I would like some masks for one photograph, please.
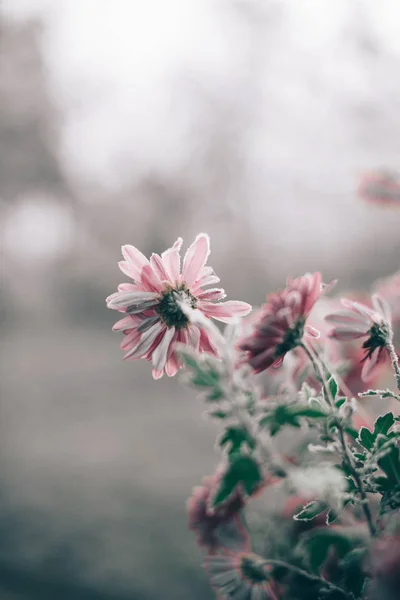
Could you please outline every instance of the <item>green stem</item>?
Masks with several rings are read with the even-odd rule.
[[[312,574],[300,568],[280,560],[270,559],[264,559],[264,564],[277,567],[281,567],[291,571],[296,574],[312,582],[317,583],[332,591],[339,593],[346,599],[350,599],[353,597],[348,592],[323,578]]]
[[[362,501],[361,504],[371,537],[375,537],[376,530],[368,503],[368,499],[360,476],[354,464],[352,456],[348,449],[342,423],[338,420],[336,424],[343,453],[343,458],[353,477]],[[333,408],[334,404],[331,394],[326,382],[322,367],[319,362],[308,347],[302,342],[300,345],[306,353],[312,364],[317,376],[321,380],[325,398],[329,405]]]

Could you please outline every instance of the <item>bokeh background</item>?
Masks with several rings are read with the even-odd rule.
[[[321,269],[326,281],[339,277],[340,289],[367,288],[377,276],[385,276],[399,268],[400,210],[365,204],[355,193],[363,171],[378,168],[400,169],[400,4],[390,0],[281,0],[1,0],[0,5],[0,221],[1,246],[0,339],[0,594],[1,600],[207,600],[213,597],[201,567],[201,556],[186,525],[185,499],[202,476],[213,471],[219,457],[213,447],[216,428],[202,418],[203,406],[177,379],[153,382],[147,363],[122,363],[118,334],[110,332],[116,314],[106,310],[104,300],[125,277],[117,270],[121,243],[132,243],[146,253],[163,251],[181,234],[188,245],[199,231],[208,231],[212,241],[211,262],[231,298],[261,304],[266,292],[283,284],[286,276]]]

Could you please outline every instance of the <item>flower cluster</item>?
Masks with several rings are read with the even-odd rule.
[[[220,281],[206,263],[210,249],[208,235],[199,233],[180,264],[181,238],[161,255],[153,254],[149,260],[133,246],[124,246],[120,269],[133,280],[119,286],[118,291],[107,298],[107,306],[124,314],[113,328],[124,332],[122,347],[128,359],[144,358],[152,363],[153,378],[175,375],[182,366],[188,371],[185,381],[199,392],[207,405],[207,415],[223,426],[216,442],[223,456],[220,468],[194,488],[187,504],[189,526],[205,556],[205,569],[219,600],[297,600],[328,598],[346,600],[394,600],[398,593],[400,488],[400,417],[396,411],[400,397],[400,368],[395,342],[395,327],[400,321],[399,273],[379,283],[371,299],[349,294],[354,299],[325,297],[335,284],[324,285],[319,272],[287,280],[285,288],[269,295],[266,302],[248,318],[251,306],[243,301],[220,302],[226,296],[221,288],[203,289]],[[262,490],[268,512],[262,540],[256,527],[254,542],[246,516]],[[374,419],[354,396],[361,400],[366,396],[382,398],[386,412]],[[390,375],[393,389],[367,389],[364,380],[370,383]],[[232,322],[223,335],[212,321]],[[276,492],[270,507],[267,496]],[[252,376],[266,371],[265,378]],[[287,435],[297,430],[298,436]],[[287,434],[276,442],[283,431]]]

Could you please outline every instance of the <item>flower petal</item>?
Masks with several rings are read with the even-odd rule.
[[[121,248],[122,253],[126,261],[129,263],[138,271],[139,275],[141,271],[144,266],[149,265],[149,262],[142,252],[141,252],[135,247],[131,245],[123,245]]]
[[[362,381],[366,382],[373,378],[375,368],[377,364],[379,356],[379,349],[376,349],[369,358],[365,360],[361,373],[361,377]]]
[[[205,301],[211,302],[212,301],[217,301],[221,300],[226,297],[226,295],[224,289],[220,288],[212,288],[207,290],[206,290],[197,295],[198,299]]]
[[[117,292],[109,296],[106,301],[108,308],[117,310],[131,306],[139,305],[144,302],[148,302],[153,300],[157,296],[151,292],[137,291],[134,292]]]
[[[160,292],[162,288],[162,283],[158,275],[154,271],[150,265],[146,265],[148,266],[143,267],[142,274],[142,285],[144,289],[153,292]]]
[[[163,369],[167,360],[168,352],[170,344],[174,337],[176,332],[175,327],[172,327],[166,330],[163,337],[157,346],[154,350],[152,356],[152,361],[153,367],[157,372]]]
[[[329,332],[328,335],[330,338],[342,341],[347,341],[360,338],[365,336],[366,334],[365,330],[355,328],[355,327],[349,328],[351,327],[336,327]]]
[[[204,233],[202,233],[197,236],[195,240],[186,252],[183,263],[182,276],[182,280],[190,286],[192,284],[197,280],[201,269],[205,266],[207,260],[210,252],[210,239],[208,235]]]
[[[138,333],[143,333],[147,331],[149,329],[156,323],[160,321],[160,317],[157,315],[151,317],[145,318],[137,329]]]
[[[127,329],[131,329],[136,328],[137,324],[137,318],[130,316],[123,318],[116,322],[112,328],[113,331],[121,331]]]
[[[241,301],[229,301],[216,304],[203,301],[198,301],[198,308],[206,315],[223,322],[228,323],[234,320],[238,317],[246,316],[252,309],[251,305]]]
[[[157,254],[153,253],[150,259],[150,264],[154,272],[157,274],[161,281],[163,281],[168,280],[168,276],[165,270],[161,257]]]
[[[376,311],[382,315],[386,322],[390,324],[391,322],[391,311],[389,306],[385,300],[380,296],[377,294],[373,294],[372,298],[372,302],[374,307]]]
[[[164,330],[165,330],[165,326],[160,323],[156,323],[151,329],[142,334],[138,344],[131,349],[124,357],[124,359],[131,358],[139,358],[146,354],[159,334]]]
[[[171,248],[162,253],[162,262],[165,270],[171,283],[180,282],[180,250],[183,242],[182,238],[178,238]]]

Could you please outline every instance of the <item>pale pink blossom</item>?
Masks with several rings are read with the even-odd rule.
[[[288,279],[286,288],[268,296],[267,303],[262,306],[258,320],[254,325],[253,332],[239,342],[239,347],[245,354],[246,360],[256,374],[272,366],[277,367],[281,365],[286,353],[298,346],[302,341],[304,335],[318,337],[320,333],[306,323],[307,318],[317,300],[333,286],[334,282],[328,286],[324,286],[321,274],[317,272],[312,274],[309,273],[295,279]]]
[[[328,315],[325,318],[328,323],[335,325],[328,334],[331,338],[341,341],[349,341],[357,339],[366,338],[362,346],[365,351],[365,355],[361,362],[365,362],[361,374],[361,378],[366,382],[373,376],[374,370],[377,365],[383,351],[386,347],[391,334],[391,319],[390,308],[384,300],[376,294],[372,296],[372,301],[373,309],[361,303],[342,298],[341,303],[345,309]]]
[[[229,598],[232,600],[278,600],[277,589],[275,582],[271,578],[270,571],[264,562],[263,558],[251,552],[237,552],[223,551],[217,554],[211,554],[206,557],[205,563],[205,567],[208,573],[212,587],[224,598]]]
[[[227,323],[250,312],[251,306],[244,302],[236,301],[220,302],[225,296],[224,289],[216,288],[204,290],[202,287],[218,283],[219,279],[206,263],[210,252],[209,236],[201,232],[186,252],[181,268],[180,252],[183,240],[179,237],[175,244],[160,255],[153,254],[149,260],[134,246],[126,245],[121,248],[124,260],[119,263],[120,270],[133,280],[129,283],[124,283],[119,286],[117,292],[109,296],[106,301],[109,308],[125,313],[124,317],[114,325],[114,330],[124,331],[124,339],[120,346],[126,352],[125,359],[135,359],[144,358],[152,362],[154,379],[158,379],[165,373],[169,376],[174,376],[182,365],[174,347],[176,342],[188,345],[200,352],[218,353],[208,334],[190,321],[181,308],[182,303],[199,310],[208,318],[212,318]]]

